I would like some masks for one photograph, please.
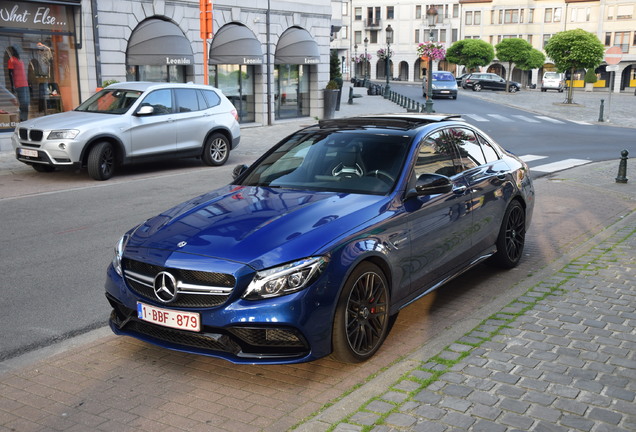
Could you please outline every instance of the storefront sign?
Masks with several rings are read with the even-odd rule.
[[[52,30],[63,30],[72,31],[71,23],[67,18],[67,8],[63,6],[59,6],[40,4],[30,4],[19,2],[12,2],[7,5],[3,4],[0,8],[0,26],[4,27]]]
[[[263,64],[263,60],[261,56],[261,58],[251,58],[243,57],[243,64],[248,65],[259,64]]]
[[[304,61],[305,64],[316,64],[320,63],[320,60],[321,59],[312,57],[313,58],[305,58]]]
[[[180,57],[178,58],[166,57],[166,65],[191,65],[192,63],[192,59],[188,57]]]

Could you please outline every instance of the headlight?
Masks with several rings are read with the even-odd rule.
[[[73,139],[79,134],[79,130],[54,130],[49,133],[47,139],[50,140],[69,139]]]
[[[112,263],[114,269],[119,276],[123,277],[123,273],[121,265],[121,261],[123,256],[123,252],[128,241],[131,235],[125,234],[117,243],[114,250],[115,254]]]
[[[326,257],[311,257],[277,267],[257,272],[242,297],[249,300],[256,300],[286,295],[301,290],[310,284],[322,271],[328,261]]]

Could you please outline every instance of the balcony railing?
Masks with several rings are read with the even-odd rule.
[[[365,29],[379,29],[382,27],[381,20],[382,19],[378,19],[372,20],[366,19],[364,22]]]

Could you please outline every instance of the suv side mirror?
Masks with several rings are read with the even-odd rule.
[[[149,105],[143,105],[137,110],[136,115],[141,116],[145,116],[154,114],[154,107]]]

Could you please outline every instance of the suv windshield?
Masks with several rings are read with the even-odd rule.
[[[112,89],[113,90],[105,89],[94,95],[75,109],[77,111],[112,114],[123,114],[132,106],[142,93],[141,91]]]
[[[333,133],[322,131],[299,133],[289,138],[287,142],[270,152],[268,156],[252,169],[240,184],[247,186],[265,186],[270,187],[370,194],[386,194],[393,188],[407,153],[409,138],[402,136],[352,132],[339,132]]]

